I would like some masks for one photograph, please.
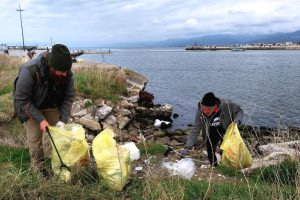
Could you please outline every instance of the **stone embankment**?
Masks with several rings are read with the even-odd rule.
[[[110,128],[115,132],[117,140],[122,142],[129,141],[139,142],[142,141],[153,142],[169,146],[173,148],[182,148],[187,140],[187,136],[193,127],[185,127],[181,129],[172,130],[168,129],[171,125],[173,118],[173,107],[170,105],[153,105],[154,95],[149,93],[144,90],[148,82],[147,78],[137,73],[133,72],[127,73],[127,88],[129,96],[125,97],[121,97],[121,101],[115,104],[104,99],[98,99],[93,102],[91,100],[78,96],[74,102],[72,112],[71,121],[83,125],[86,129],[87,138],[89,142],[102,130],[106,128]],[[273,143],[296,140],[300,138],[300,129],[296,128],[284,127],[280,128],[254,127],[246,125],[242,125],[238,127],[242,136],[253,155],[257,155],[261,154],[259,146]],[[200,134],[196,142],[198,149],[205,149],[204,143]],[[124,70],[118,66],[105,64],[97,64],[98,67],[110,67],[114,69]],[[79,63],[74,65],[74,67],[89,65],[88,63]],[[156,124],[163,119],[166,122]],[[165,123],[171,122],[169,125]]]

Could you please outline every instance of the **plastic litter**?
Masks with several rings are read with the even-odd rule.
[[[97,167],[97,172],[99,176],[103,179],[107,186],[120,192],[127,183],[129,179],[131,167],[130,156],[130,151],[121,146],[117,144],[115,140],[113,139],[114,135],[113,131],[109,129],[105,129],[97,135],[93,141],[92,146],[93,154],[95,158]]]
[[[132,161],[139,160],[140,158],[140,151],[136,146],[134,142],[131,142],[127,143],[121,146],[129,150],[130,152],[130,160]]]
[[[163,162],[162,164],[162,168],[164,168],[168,170],[168,171],[172,173],[172,175],[177,175],[182,178],[188,179],[190,180],[193,176],[195,172],[195,164],[191,158],[184,158],[179,161],[173,162]]]
[[[220,148],[223,150],[222,159],[221,164],[230,167],[237,169],[241,169],[249,167],[252,165],[252,157],[243,140],[241,136],[236,123],[231,123],[227,129],[222,143]]]
[[[154,126],[157,127],[161,127],[161,124],[164,123],[167,125],[169,125],[171,122],[161,120],[157,119],[156,119],[154,123]]]
[[[72,169],[73,166],[79,166],[86,165],[89,159],[88,145],[85,139],[85,132],[82,126],[78,124],[65,124],[64,128],[60,128],[52,126],[49,126],[49,130],[51,133],[54,142],[60,155],[62,160],[66,166]],[[52,159],[51,161],[54,174],[58,175],[58,179],[68,182],[71,178],[71,172],[63,167],[61,170],[61,163],[57,153],[54,148],[51,142],[52,148]]]

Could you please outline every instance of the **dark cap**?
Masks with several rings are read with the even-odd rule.
[[[210,92],[208,93],[206,93],[203,97],[201,101],[201,104],[205,106],[211,107],[216,105],[217,103],[217,99],[214,94],[215,93]]]
[[[48,56],[48,65],[54,69],[57,70],[63,71],[67,71],[71,69],[72,63],[72,58],[69,50],[65,45],[59,44],[57,44],[53,46],[52,47],[51,53]]]

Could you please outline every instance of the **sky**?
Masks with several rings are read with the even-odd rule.
[[[22,45],[22,36],[19,12],[16,11],[20,5],[23,10],[22,17],[25,45],[49,45],[55,43],[62,43],[71,46],[107,46],[111,44],[132,42],[153,41],[158,41],[173,38],[182,38],[205,35],[220,34],[255,34],[285,32],[292,32],[300,29],[300,0],[54,0],[0,0],[0,44],[5,43],[9,45]]]

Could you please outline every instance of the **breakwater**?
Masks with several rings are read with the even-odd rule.
[[[300,50],[300,45],[290,46],[275,46],[271,45],[259,46],[238,46],[216,46],[212,45],[214,46],[196,46],[186,47],[185,50],[212,50],[210,51],[223,50],[239,51],[252,50]]]

